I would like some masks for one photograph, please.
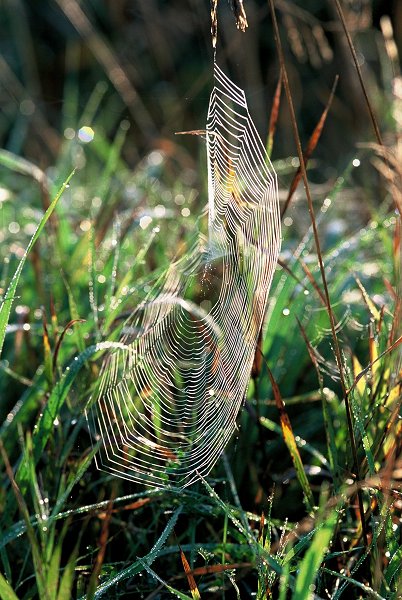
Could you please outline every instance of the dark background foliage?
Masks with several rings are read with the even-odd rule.
[[[170,139],[175,131],[203,128],[211,76],[212,50],[210,36],[209,2],[198,0],[163,1],[159,0],[92,0],[87,2],[7,0],[1,5],[1,70],[3,118],[0,126],[4,146],[22,152],[45,166],[52,162],[58,146],[58,134],[62,121],[63,89],[69,79],[79,80],[79,106],[83,108],[93,88],[102,81],[113,82],[108,94],[117,86],[119,99],[110,100],[110,109],[128,117],[133,125],[129,138],[137,151],[132,158],[133,165],[139,154],[164,138]],[[318,119],[336,74],[341,74],[337,97],[321,146],[328,167],[339,164],[357,137],[361,138],[368,129],[368,121],[354,67],[332,2],[310,0],[298,3],[282,0],[277,4],[282,32],[288,42],[286,49],[289,58],[291,82],[303,137],[308,136]],[[220,1],[219,21],[218,60],[247,91],[251,110],[259,130],[265,138],[271,99],[279,76],[267,1],[245,0],[249,26],[245,33],[236,30],[234,18],[227,1]],[[380,31],[380,20],[383,15],[389,15],[393,21],[395,38],[400,50],[402,46],[402,10],[400,0],[384,1],[351,0],[343,4],[348,25],[360,50],[361,67],[374,89],[383,85],[381,66],[384,59]],[[278,156],[287,156],[294,152],[288,113],[284,108],[274,153]],[[27,99],[34,103],[37,119],[28,119],[32,106],[20,103]],[[29,129],[25,135],[13,135],[15,120],[20,122],[19,130]],[[49,147],[42,145],[43,135],[50,141]],[[123,75],[116,71],[116,65],[121,66]],[[378,107],[381,112],[381,100],[378,96]],[[342,121],[342,129],[337,125],[338,119]]]

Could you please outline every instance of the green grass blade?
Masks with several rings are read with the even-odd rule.
[[[280,578],[279,600],[286,600],[289,587],[290,568],[290,564],[286,563],[283,568],[283,572]]]
[[[62,186],[42,218],[25,251],[20,261],[8,288],[4,297],[0,310],[0,357],[2,350],[7,326],[13,302],[21,273],[27,257],[42,231],[47,221],[54,210],[62,194],[68,185],[74,173],[72,172]]]
[[[349,576],[339,573],[325,567],[323,568],[324,572],[332,575],[337,578],[345,581],[351,584],[365,592],[367,598],[372,598],[376,600],[388,600],[367,585]],[[400,596],[397,597],[399,600]]]
[[[361,414],[361,410],[352,392],[350,395],[350,399],[353,413],[357,426],[359,432],[361,437],[362,443],[365,453],[367,459],[367,463],[369,468],[369,474],[373,477],[376,473],[375,464],[375,460],[371,449],[371,445],[369,440],[365,429],[363,415]]]
[[[214,499],[219,507],[220,506],[224,514],[228,516],[229,519],[233,524],[247,540],[254,549],[256,554],[259,552],[264,558],[275,573],[281,575],[282,571],[282,568],[278,561],[268,552],[261,548],[251,531],[238,519],[231,507],[220,498],[215,491],[204,478],[200,478],[209,493],[210,497]]]
[[[99,448],[100,441],[89,453],[82,461],[79,466],[74,476],[69,479],[66,488],[63,492],[58,498],[54,506],[51,515],[52,520],[59,513],[62,507],[70,495],[73,488],[78,483],[85,473],[91,464],[92,460]]]
[[[108,342],[102,342],[87,348],[84,352],[77,356],[66,370],[59,381],[53,389],[46,406],[39,420],[33,437],[34,445],[34,453],[35,463],[39,460],[41,454],[54,428],[53,423],[66,399],[68,393],[78,373],[89,358],[101,351],[109,349],[114,349],[127,350],[127,347],[120,343]]]
[[[77,561],[79,554],[79,544],[77,544],[74,549],[70,556],[61,578],[60,585],[57,597],[57,600],[70,600],[72,597],[72,593],[71,593],[74,580],[75,569]]]
[[[42,413],[34,430],[33,439],[33,461],[35,466],[39,460],[48,440],[54,429],[53,423],[65,401],[68,393],[78,373],[88,359],[99,352],[109,349],[127,349],[123,344],[111,342],[103,342],[89,347],[74,360],[69,367],[67,367],[61,378],[54,387],[49,397],[47,404]],[[22,460],[16,476],[21,493],[25,495],[29,482],[29,475],[26,460]],[[8,514],[12,514],[15,506],[10,501],[7,505]]]
[[[47,580],[48,592],[50,596],[51,600],[56,600],[57,596],[57,592],[59,584],[60,570],[60,565],[62,553],[64,539],[69,527],[70,523],[68,519],[67,519],[63,527],[61,532],[58,537],[57,543],[53,551],[49,562],[49,566],[47,576]]]
[[[16,483],[8,457],[2,443],[0,443],[0,451],[5,465],[6,471],[11,483],[12,489],[15,499],[17,505],[25,522],[26,530],[35,573],[35,577],[39,596],[41,600],[50,600],[47,590],[46,583],[46,579],[45,566],[39,543],[36,534],[32,525],[27,505],[23,496]]]
[[[398,575],[396,574],[401,573],[402,563],[402,547],[399,547],[391,557],[387,566],[384,572],[384,579],[387,585],[391,586],[393,579]]]
[[[0,165],[1,165],[13,171],[24,175],[29,176],[40,183],[43,183],[47,181],[47,178],[45,174],[38,166],[23,158],[7,150],[1,149],[0,152]]]
[[[70,311],[71,320],[78,321],[82,318],[81,317],[73,293],[69,284],[67,280],[63,277],[64,284],[66,288],[67,292],[68,299]],[[77,326],[73,328],[74,334],[76,340],[77,346],[80,352],[84,352],[85,348],[85,344],[84,339],[82,333],[80,324],[77,323]]]
[[[110,589],[122,581],[139,573],[144,569],[144,563],[150,566],[158,556],[160,552],[167,540],[173,529],[182,510],[181,505],[174,512],[161,535],[149,553],[145,557],[134,562],[131,566],[124,569],[99,586],[95,594],[95,600],[102,597],[106,591]],[[84,600],[83,596],[80,600]]]
[[[152,577],[158,581],[174,596],[175,596],[181,600],[194,600],[194,595],[191,597],[176,589],[171,586],[156,573],[152,568],[147,565],[147,563],[141,560],[140,562],[143,564],[144,568]],[[200,596],[197,597],[200,598]]]
[[[0,572],[0,597],[4,600],[19,600],[18,597],[13,590],[11,586]]]
[[[331,539],[337,522],[338,516],[336,509],[333,509],[328,516],[322,516],[325,519],[321,528],[317,530],[309,547],[300,565],[298,574],[295,585],[295,589],[292,600],[311,600],[314,596],[314,583]]]

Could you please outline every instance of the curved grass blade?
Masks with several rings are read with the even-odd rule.
[[[311,600],[314,596],[314,583],[331,539],[337,522],[338,517],[336,509],[333,509],[328,516],[322,515],[323,523],[322,527],[317,530],[311,543],[300,565],[299,572],[296,579],[295,588],[293,596],[293,600]]]
[[[103,342],[89,347],[75,359],[64,372],[62,377],[54,387],[51,393],[47,404],[34,430],[32,439],[33,443],[33,464],[37,464],[49,438],[54,428],[53,423],[65,401],[68,393],[78,373],[87,360],[99,352],[109,349],[117,349],[122,350],[126,348],[122,344],[111,342]],[[26,461],[22,460],[17,472],[16,479],[22,494],[24,495],[27,489],[29,478]],[[11,514],[15,508],[14,504],[8,503],[6,513]]]
[[[20,261],[8,288],[5,295],[2,303],[0,307],[0,356],[3,347],[6,329],[8,323],[12,305],[22,270],[26,261],[27,257],[42,231],[46,223],[53,212],[62,194],[68,185],[74,173],[74,170],[63,184],[43,216],[25,251],[23,256]]]
[[[271,383],[275,400],[279,413],[283,437],[292,459],[298,480],[302,488],[304,494],[305,502],[308,511],[311,511],[314,505],[314,499],[304,468],[303,464],[297,445],[291,424],[277,384],[270,370],[267,365],[268,373]]]
[[[105,582],[99,586],[94,596],[95,600],[102,597],[107,591],[122,581],[131,577],[139,573],[145,569],[144,563],[149,567],[155,561],[166,542],[173,529],[182,510],[182,506],[179,506],[172,515],[163,532],[149,553],[143,558],[141,558],[136,561],[130,566],[110,578]],[[84,600],[83,596],[80,600]]]
[[[11,586],[2,574],[0,572],[0,595],[3,600],[18,600],[18,598]]]

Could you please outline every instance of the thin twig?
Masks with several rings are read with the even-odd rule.
[[[365,85],[356,51],[350,34],[348,30],[345,18],[339,0],[334,0],[341,23],[351,52],[358,76],[358,77],[370,116],[377,140],[380,146],[384,146],[381,134],[375,114]]]

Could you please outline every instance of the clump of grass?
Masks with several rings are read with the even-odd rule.
[[[150,151],[133,172],[125,157],[127,121],[109,107],[114,103],[105,86],[97,86],[82,113],[74,103],[80,88],[70,81],[65,90],[64,106],[77,109],[67,122],[74,134],[85,124],[96,132],[90,144],[69,135],[61,143],[54,170],[49,174],[11,151],[1,153],[3,196],[13,200],[0,203],[3,218],[0,324],[0,363],[2,486],[1,496],[0,595],[4,599],[28,598],[55,599],[115,597],[246,598],[358,598],[363,596],[396,600],[402,594],[402,503],[400,495],[401,441],[400,219],[390,207],[398,204],[400,169],[395,159],[398,129],[373,147],[361,146],[336,180],[327,184],[324,201],[309,183],[299,142],[299,168],[305,181],[314,228],[310,226],[296,191],[284,217],[301,223],[302,236],[285,223],[284,253],[277,271],[258,358],[239,425],[239,433],[210,478],[180,493],[138,487],[96,471],[93,460],[97,447],[92,447],[82,410],[96,382],[102,353],[114,344],[125,314],[144,298],[150,286],[163,274],[177,248],[184,254],[202,206],[203,171],[194,181],[195,163],[181,148]],[[291,182],[298,169],[290,159],[275,161],[284,188],[295,189]],[[356,196],[369,207],[365,223],[349,224],[352,214],[347,200]],[[384,201],[378,203],[367,181],[372,171],[371,160],[383,177],[378,185]],[[63,184],[74,165],[77,169],[72,179]],[[182,218],[183,200],[191,216]],[[274,113],[284,110],[278,98]],[[307,167],[314,169],[314,152]],[[276,148],[273,134],[267,144]],[[161,229],[149,235],[154,223]],[[346,225],[339,233],[333,225]],[[283,60],[281,81],[287,66]]]

